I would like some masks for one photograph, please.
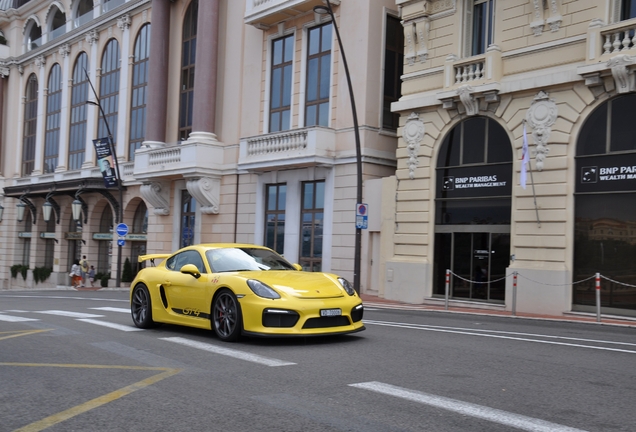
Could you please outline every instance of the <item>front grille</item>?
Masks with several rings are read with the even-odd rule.
[[[303,326],[304,329],[313,328],[321,328],[332,327],[349,326],[350,324],[349,319],[345,316],[337,316],[335,317],[327,317],[311,318],[307,320]]]
[[[364,309],[362,305],[361,305],[354,307],[351,311],[351,318],[354,323],[357,322],[361,321],[363,317],[363,313]]]
[[[263,310],[262,323],[263,327],[291,327],[295,326],[299,318],[299,314],[293,311],[283,310],[278,310],[275,312],[267,310]]]

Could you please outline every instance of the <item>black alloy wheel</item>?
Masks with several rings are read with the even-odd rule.
[[[216,334],[222,341],[235,341],[239,339],[242,329],[242,316],[240,306],[236,297],[229,289],[222,289],[217,295],[214,300],[212,313],[213,327]]]
[[[151,299],[147,287],[143,284],[139,284],[134,288],[131,300],[131,311],[132,319],[136,327],[144,329],[152,328],[155,324],[152,317]]]

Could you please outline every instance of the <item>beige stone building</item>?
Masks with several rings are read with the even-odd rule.
[[[84,256],[115,285],[119,252],[134,265],[139,254],[169,252],[188,244],[204,242],[252,242],[270,246],[307,269],[331,271],[353,280],[357,165],[352,109],[343,61],[331,16],[314,12],[314,7],[326,5],[320,0],[1,0],[0,5],[0,76],[1,125],[0,182],[3,213],[0,225],[0,289],[69,285],[68,274],[72,261]],[[333,12],[348,59],[359,122],[362,171],[367,191],[376,188],[368,230],[364,230],[361,283],[363,290],[379,290],[380,180],[395,173],[398,115],[390,112],[390,104],[398,99],[402,70],[403,32],[394,0],[333,0]],[[129,233],[121,239],[115,227],[124,222]],[[45,285],[38,281],[44,268],[52,272]],[[104,161],[118,162],[113,179]],[[72,202],[79,204],[82,213],[73,216]],[[104,112],[85,101],[98,101]],[[109,134],[115,149],[108,154]],[[26,279],[15,273],[24,269]]]
[[[636,206],[636,126],[631,119],[636,102],[634,74],[636,3],[618,0],[398,0],[405,38],[405,62],[401,98],[392,107],[400,116],[397,174],[383,181],[382,251],[380,296],[415,303],[445,303],[447,268],[450,272],[449,301],[480,307],[552,314],[595,310],[595,273],[601,274],[601,299],[604,313],[634,314],[636,310],[636,252],[633,241]],[[524,129],[529,147],[529,161],[523,170]],[[518,273],[517,290],[513,291],[513,273]],[[526,175],[526,187],[521,186],[522,174]]]

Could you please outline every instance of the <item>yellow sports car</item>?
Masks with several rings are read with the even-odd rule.
[[[167,323],[214,330],[222,341],[236,341],[241,335],[270,336],[305,336],[353,333],[364,330],[362,301],[348,281],[333,274],[314,272],[304,272],[298,264],[291,264],[273,250],[261,246],[246,244],[201,244],[183,248],[172,254],[140,255],[139,262],[161,260],[160,264],[141,269],[131,285],[130,298],[133,323],[140,328],[151,328],[156,323]]]

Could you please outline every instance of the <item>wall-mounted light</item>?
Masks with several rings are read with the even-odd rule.
[[[53,205],[49,202],[47,201],[43,204],[42,209],[44,221],[48,223],[50,221],[51,213],[53,209]]]
[[[75,221],[80,221],[81,217],[82,207],[82,203],[80,200],[76,198],[72,203],[71,208],[72,206],[72,216]]]
[[[19,201],[19,202],[17,205],[17,220],[18,222],[22,222],[24,220],[24,216],[26,207],[26,205],[23,201]]]

